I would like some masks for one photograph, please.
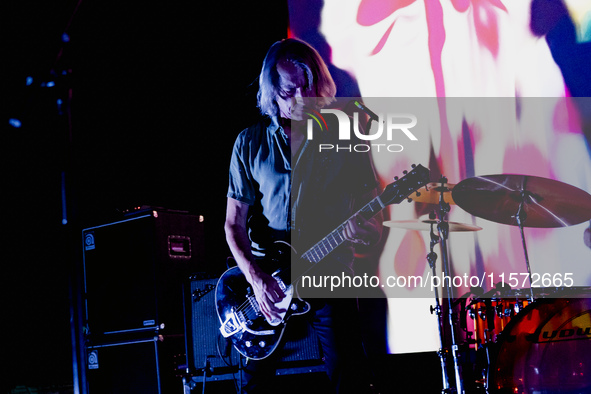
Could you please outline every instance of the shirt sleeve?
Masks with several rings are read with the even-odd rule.
[[[240,133],[235,142],[233,147],[229,171],[229,184],[227,197],[231,198],[249,205],[253,205],[255,201],[255,191],[251,169],[249,165],[249,161],[250,153],[248,149],[247,129]]]

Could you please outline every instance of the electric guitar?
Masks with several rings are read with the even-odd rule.
[[[217,312],[221,325],[220,329],[222,336],[231,340],[234,347],[244,356],[253,359],[262,359],[267,357],[275,350],[281,339],[289,317],[306,313],[310,310],[310,305],[298,297],[294,298],[295,285],[300,276],[294,280],[290,280],[291,271],[289,261],[306,265],[305,273],[313,267],[338,246],[344,242],[343,230],[350,219],[348,219],[299,257],[300,261],[293,260],[294,251],[287,242],[277,241],[275,250],[265,257],[265,262],[276,270],[271,274],[277,281],[286,296],[275,306],[286,310],[279,319],[268,321],[263,315],[250,285],[238,267],[231,268],[222,274],[217,283],[215,296]],[[388,205],[400,203],[416,190],[429,182],[429,170],[421,165],[413,166],[413,169],[403,177],[386,186],[383,192],[358,211],[354,216],[358,214],[368,221]]]

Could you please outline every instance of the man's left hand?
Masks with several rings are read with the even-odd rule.
[[[346,223],[343,233],[345,239],[356,244],[360,244],[366,246],[377,243],[380,237],[380,233],[377,227],[378,225],[376,219],[365,220],[360,214],[356,214]]]

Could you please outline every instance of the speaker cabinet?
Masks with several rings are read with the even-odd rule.
[[[204,240],[203,217],[176,212],[152,210],[123,220],[82,230],[86,321],[92,335],[105,335],[160,330],[165,329],[164,333],[184,333],[183,286],[188,284],[189,273],[199,271],[204,261]]]
[[[191,278],[191,299],[192,309],[190,342],[193,344],[192,349],[193,354],[188,357],[193,363],[192,367],[195,374],[202,377],[204,370],[210,375],[207,380],[222,380],[235,378],[234,373],[238,372],[240,363],[240,355],[231,344],[229,340],[224,339],[219,330],[220,324],[215,303],[215,287],[218,279],[202,278],[196,275]],[[310,326],[305,319],[294,316],[290,320],[285,330],[284,336],[286,340],[284,348],[278,350],[280,353],[277,371],[277,375],[283,375],[308,372],[321,372],[325,371],[318,339],[315,332]]]
[[[87,377],[89,394],[123,394],[134,393],[159,394],[163,392],[163,385],[159,363],[158,344],[156,339],[123,343],[107,344],[87,347]]]
[[[156,336],[151,338],[139,339],[123,342],[114,342],[88,346],[86,350],[86,360],[87,394],[127,394],[132,393],[153,394],[181,392],[183,383],[175,370],[174,358],[170,350],[177,347],[172,341],[162,340],[162,337]]]

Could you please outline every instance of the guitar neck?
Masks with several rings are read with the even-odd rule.
[[[429,170],[420,164],[413,167],[411,172],[404,171],[405,176],[402,178],[395,177],[395,182],[386,186],[380,196],[376,197],[363,207],[354,215],[326,236],[303,254],[301,256],[302,259],[315,264],[321,261],[322,259],[345,241],[344,230],[348,221],[354,216],[359,215],[368,221],[388,205],[395,203],[400,203],[412,193],[429,181]]]
[[[358,214],[366,220],[370,219],[380,212],[385,206],[382,202],[379,195],[372,200],[357,212],[317,243],[304,253],[300,257],[312,263],[318,263],[326,256],[346,240],[343,234],[345,228],[348,221]]]

